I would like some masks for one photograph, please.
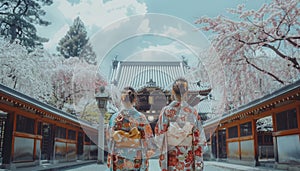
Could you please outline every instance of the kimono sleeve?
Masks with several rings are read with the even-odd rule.
[[[168,119],[165,114],[165,109],[164,107],[161,111],[157,124],[155,128],[155,138],[156,144],[159,148],[158,155],[159,153],[159,163],[162,170],[167,170],[168,166],[168,160],[167,156],[168,158],[167,150],[168,152],[167,145],[167,136],[166,136],[169,123]]]
[[[109,123],[106,128],[106,139],[108,147],[108,152],[111,153],[113,149],[112,148],[113,138],[112,140],[112,135],[114,131],[115,121],[115,119],[117,115],[115,113],[110,119]]]
[[[114,149],[114,145],[113,141],[112,136],[114,129],[115,121],[114,123],[116,115],[115,113],[111,118],[108,125],[107,124],[106,131],[106,138],[108,154],[107,159],[107,165],[109,169],[112,165],[112,157]]]
[[[200,114],[199,116],[196,110],[194,112],[195,118],[196,116],[195,127],[193,131],[193,150],[195,158],[195,170],[198,171],[202,171],[204,166],[203,159],[203,155],[204,151],[206,148],[206,139],[203,127],[201,123]]]
[[[150,154],[155,149],[152,129],[148,121],[144,115],[141,115],[141,119],[140,128],[143,130],[140,130],[144,133],[142,133],[142,137],[141,142],[143,151],[142,153],[143,157],[142,162],[142,167],[141,165],[142,170],[147,170],[149,163],[148,164],[148,159],[151,157]]]
[[[145,149],[147,149],[147,151],[153,151],[155,148],[154,138],[153,134],[152,129],[148,121],[145,116],[142,117],[143,127],[143,133],[144,131],[142,138],[142,144]]]

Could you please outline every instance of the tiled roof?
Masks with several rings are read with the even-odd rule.
[[[199,113],[212,113],[211,100],[208,99],[206,99],[202,101],[198,104],[197,108],[198,112]]]
[[[299,92],[300,90],[300,80],[295,81],[295,82],[281,88],[273,92],[253,101],[238,108],[223,114],[219,119],[215,119],[207,120],[204,124],[204,126],[209,126],[226,119],[234,116],[238,116],[238,114],[242,113],[248,110],[252,109],[252,111],[259,109],[259,106],[262,106],[263,104],[270,105],[266,103],[276,104],[281,102],[279,101],[281,100],[277,100],[281,97],[291,92],[293,92],[295,91],[296,96],[292,95],[292,96],[296,97],[297,95],[298,98],[299,93],[297,93],[297,91]],[[282,102],[285,100],[281,101]]]
[[[97,127],[86,121],[82,120],[71,114],[65,112],[47,104],[37,100],[24,94],[19,92],[4,85],[0,84],[0,94],[7,96],[14,101],[14,100],[21,101],[22,103],[34,106],[35,109],[41,109],[47,112],[61,117],[69,120],[73,122],[78,123],[89,128],[95,129],[96,131]]]
[[[172,84],[174,80],[180,77],[184,77],[188,71],[188,67],[184,65],[183,61],[154,61],[156,62],[150,61],[142,61],[144,62],[138,61],[118,61],[117,65],[115,65],[112,69],[110,78],[110,82],[116,85],[120,90],[127,86],[130,86],[138,90],[148,86],[155,86],[160,88],[163,90],[170,90]],[[194,83],[189,82],[189,91],[199,91],[200,88]]]

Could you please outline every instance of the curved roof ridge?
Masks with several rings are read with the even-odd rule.
[[[183,62],[181,61],[120,61],[122,65],[181,65],[179,64]]]

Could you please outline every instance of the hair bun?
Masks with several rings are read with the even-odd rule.
[[[124,99],[123,100],[127,99],[128,100],[132,103],[133,103],[135,99],[136,97],[137,99],[135,90],[131,87],[125,87],[124,90],[125,90],[124,93]]]
[[[176,80],[175,81],[173,85],[173,91],[175,92],[176,96],[180,97],[188,91],[188,84],[187,80],[183,79],[185,78],[181,78]]]

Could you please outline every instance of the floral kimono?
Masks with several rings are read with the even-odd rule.
[[[153,139],[153,135],[152,130],[145,116],[137,111],[136,109],[132,108],[122,110],[111,117],[107,134],[108,145],[108,149],[109,155],[108,154],[107,164],[110,169],[116,171],[131,170],[135,170],[144,171],[148,170],[148,160],[147,151],[154,148]]]
[[[186,102],[173,101],[167,106],[163,108],[160,114],[158,122],[155,129],[155,133],[157,144],[160,149],[159,163],[162,171],[186,171],[203,170],[203,149],[206,145],[206,140],[203,128],[200,121],[200,117],[197,112],[197,110],[188,105]]]

